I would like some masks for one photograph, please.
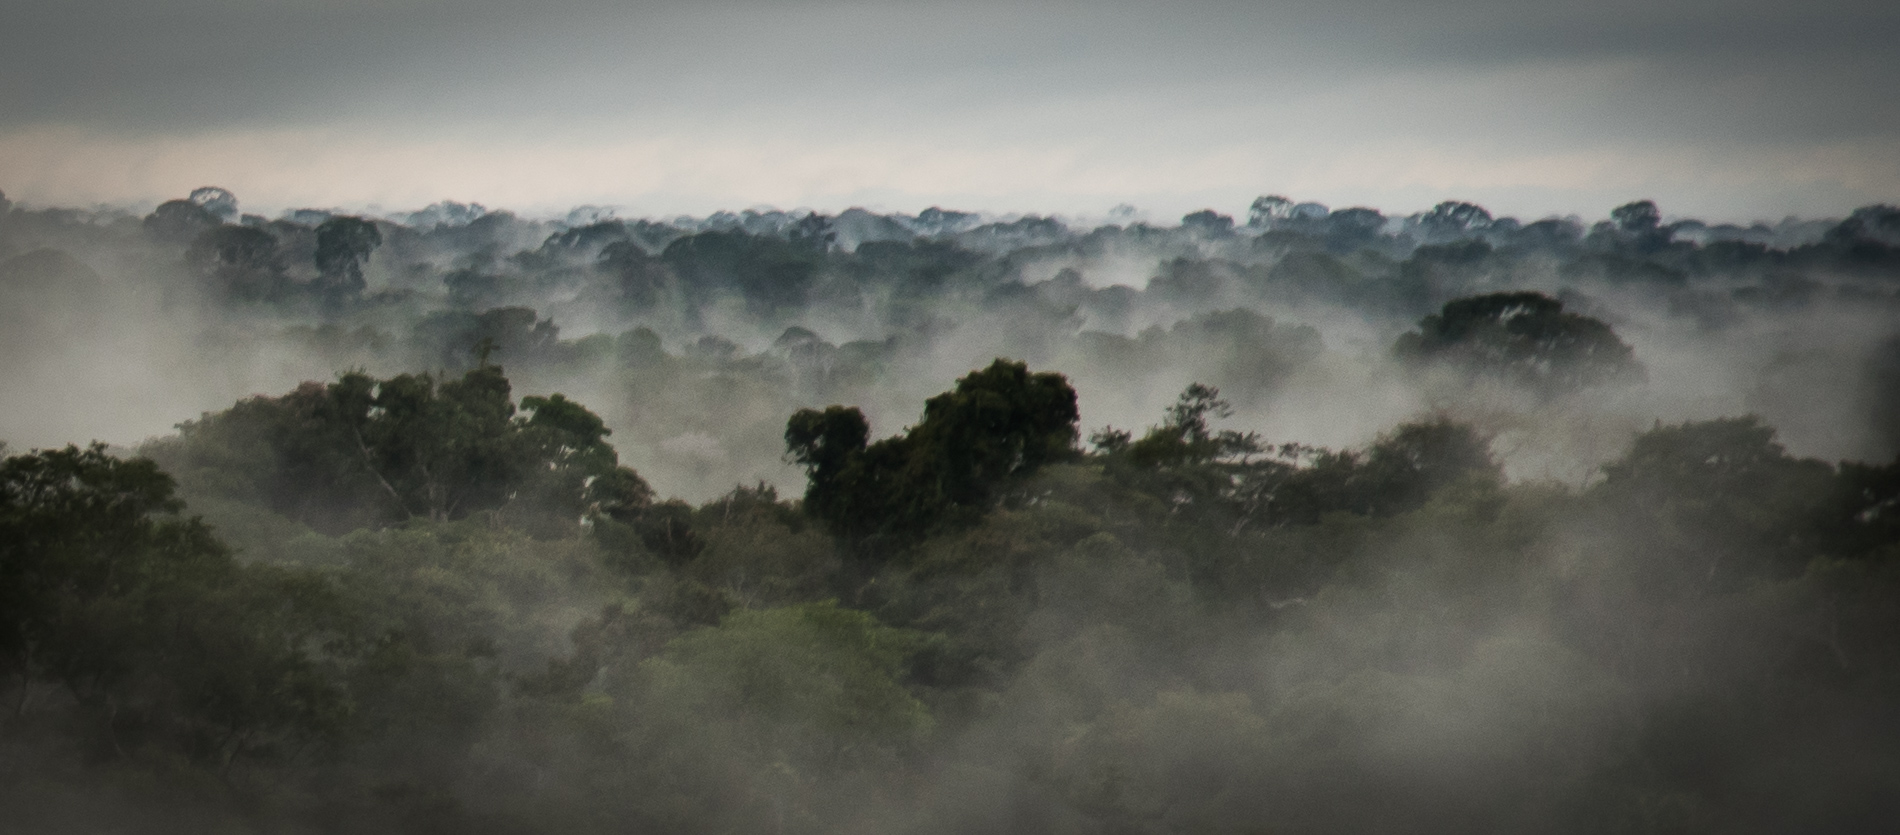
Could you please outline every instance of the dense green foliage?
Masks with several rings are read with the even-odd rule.
[[[995,503],[997,491],[1010,481],[1026,477],[1044,465],[1071,457],[1078,418],[1075,392],[1059,374],[1031,374],[1025,364],[1000,361],[958,380],[955,389],[927,400],[922,421],[905,434],[867,445],[869,426],[856,409],[799,410],[789,420],[785,438],[792,457],[808,470],[810,485],[804,499],[805,510],[851,541],[880,535],[907,542],[945,526],[968,525]]]
[[[0,805],[30,832],[106,826],[137,807],[142,831],[909,831],[1162,832],[1291,831],[1734,831],[1862,828],[1891,814],[1900,720],[1900,541],[1892,537],[1900,467],[1794,459],[1755,418],[1656,426],[1584,491],[1504,481],[1483,435],[1443,419],[1398,426],[1362,450],[1323,450],[1218,427],[1231,410],[1215,388],[1195,384],[1143,435],[1104,428],[1091,454],[1075,449],[1075,395],[1063,377],[1000,360],[927,403],[923,420],[903,434],[871,443],[861,415],[842,407],[793,414],[785,438],[811,475],[806,502],[782,502],[771,487],[741,488],[701,507],[655,501],[642,479],[616,463],[599,417],[560,395],[512,402],[499,367],[484,365],[453,382],[354,374],[206,416],[148,447],[219,521],[185,518],[172,479],[151,460],[71,448],[16,455],[0,463],[5,745]]]
[[[560,395],[522,399],[527,416],[517,416],[509,384],[497,366],[484,365],[440,384],[430,374],[403,374],[384,381],[355,371],[328,385],[309,383],[282,397],[252,397],[227,411],[182,425],[178,439],[159,444],[153,452],[189,478],[208,480],[204,488],[231,499],[261,497],[274,511],[321,530],[340,533],[365,525],[411,518],[445,521],[485,512],[505,512],[532,531],[577,522],[591,501],[639,510],[650,492],[632,471],[617,468],[617,453],[604,441],[609,431],[598,416]]]
[[[342,664],[355,653],[339,643],[337,600],[325,582],[304,572],[238,564],[202,521],[178,519],[172,481],[148,460],[121,461],[97,446],[10,457],[0,466],[0,658],[9,679],[9,729],[16,738],[62,734],[90,759],[131,758],[149,751],[173,753],[221,774],[242,758],[288,759],[306,744],[340,733],[351,710]]]

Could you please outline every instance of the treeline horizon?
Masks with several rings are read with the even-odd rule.
[[[88,431],[72,433],[45,409],[18,408],[5,422],[48,444],[101,436],[128,445],[225,402],[358,368],[383,373],[468,370],[485,348],[532,391],[587,393],[639,465],[700,500],[734,483],[791,478],[784,465],[740,466],[777,457],[777,420],[796,407],[857,401],[885,435],[904,424],[912,404],[997,355],[1063,370],[1091,395],[1087,422],[1135,424],[1192,381],[1216,385],[1267,433],[1351,445],[1412,414],[1444,408],[1444,396],[1379,364],[1392,340],[1451,299],[1508,291],[1539,291],[1609,324],[1666,371],[1620,419],[1619,434],[1652,420],[1760,413],[1800,450],[1830,458],[1882,459],[1900,450],[1880,389],[1894,376],[1890,328],[1900,217],[1891,206],[1869,206],[1844,219],[1746,227],[1663,219],[1655,204],[1636,200],[1596,222],[1551,218],[1525,223],[1456,200],[1403,218],[1265,196],[1240,220],[1203,210],[1170,227],[1133,222],[1077,230],[1035,215],[1003,221],[938,209],[913,215],[724,212],[700,219],[624,220],[583,212],[557,223],[446,202],[396,221],[298,209],[275,220],[240,213],[235,195],[209,186],[142,216],[0,205],[0,276],[17,303],[6,308],[14,371],[54,398],[89,385]],[[1669,393],[1702,386],[1701,367],[1741,365],[1766,386],[1721,385],[1727,403],[1693,402]],[[1358,421],[1283,406],[1321,401],[1346,380],[1374,406]],[[673,382],[681,373],[730,381],[723,396],[688,397]],[[1583,479],[1598,461],[1510,462],[1509,466]],[[154,367],[115,381],[98,373],[130,354]],[[713,434],[693,414],[729,410],[739,426]],[[1858,398],[1817,426],[1810,403]],[[106,349],[100,339],[66,341],[91,329],[126,341]],[[772,408],[730,407],[771,398]]]

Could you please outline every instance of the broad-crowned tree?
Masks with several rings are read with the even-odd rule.
[[[1418,330],[1401,336],[1393,348],[1398,357],[1409,362],[1449,365],[1475,377],[1487,377],[1520,385],[1545,396],[1554,396],[1593,386],[1641,379],[1644,374],[1630,347],[1620,339],[1609,325],[1597,319],[1563,311],[1563,302],[1537,292],[1508,292],[1456,299],[1420,321]]]
[[[1060,373],[1031,373],[1024,363],[999,360],[958,380],[954,389],[927,400],[923,419],[906,434],[867,444],[870,427],[857,409],[834,406],[822,411],[800,410],[789,420],[786,435],[789,455],[806,468],[809,480],[805,509],[840,534],[854,539],[883,534],[906,542],[944,524],[963,524],[978,518],[995,503],[1004,485],[1043,466],[1075,455],[1077,409],[1075,392]]]

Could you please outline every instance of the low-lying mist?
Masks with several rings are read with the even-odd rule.
[[[269,220],[212,186],[144,213],[0,205],[0,387],[0,811],[25,832],[1671,832],[1879,831],[1900,813],[1900,208],[1872,205],[1844,218],[1736,226],[1668,219],[1648,200],[1615,207],[1604,220],[1499,218],[1459,201],[1404,217],[1262,196],[1241,219],[1204,210],[1170,225],[1077,223],[1054,217],[756,210],[699,217],[625,219],[594,207],[543,220],[451,202],[388,218],[304,209]]]
[[[630,222],[590,208],[555,222],[457,204],[367,221],[310,209],[272,220],[240,214],[230,193],[207,188],[147,215],[10,207],[0,227],[7,305],[4,437],[35,446],[96,438],[129,446],[206,411],[358,367],[382,373],[471,368],[483,338],[523,391],[566,391],[602,411],[620,449],[664,492],[703,501],[738,483],[797,481],[777,460],[779,423],[792,408],[844,401],[866,409],[878,434],[899,432],[921,400],[998,355],[1065,372],[1081,391],[1084,425],[1140,426],[1192,381],[1219,386],[1249,427],[1274,439],[1336,445],[1361,444],[1394,422],[1435,412],[1481,422],[1489,432],[1542,435],[1528,459],[1504,452],[1514,475],[1584,479],[1632,431],[1653,422],[1760,413],[1798,454],[1881,460],[1898,452],[1893,412],[1874,397],[1895,336],[1892,210],[1873,206],[1844,221],[1734,227],[1662,220],[1648,203],[1591,226],[1570,218],[1524,223],[1456,202],[1407,218],[1262,199],[1245,225],[1206,211],[1173,226],[1071,228],[1053,217],[992,218],[934,209],[912,217],[851,210],[834,217],[766,210]],[[1443,385],[1392,364],[1392,341],[1450,299],[1506,290],[1539,290],[1615,327],[1649,373],[1643,381],[1561,405]]]

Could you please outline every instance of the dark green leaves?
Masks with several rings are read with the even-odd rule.
[[[786,437],[790,457],[806,467],[810,480],[805,509],[840,534],[854,539],[882,534],[902,541],[923,535],[939,525],[969,522],[993,505],[1003,484],[1047,464],[1073,456],[1078,415],[1075,392],[1059,373],[1030,373],[1025,364],[1000,360],[959,380],[953,390],[927,400],[923,420],[906,434],[867,445],[869,426],[857,409],[834,406],[823,411],[801,410],[789,420]]]
[[[100,756],[126,757],[148,748],[181,754],[224,770],[241,757],[281,757],[288,747],[330,734],[348,711],[348,699],[308,648],[327,632],[332,598],[326,583],[309,574],[239,566],[201,521],[177,519],[172,480],[147,459],[119,460],[98,445],[14,456],[0,463],[0,666],[13,689],[12,718],[72,722]],[[34,703],[50,683],[62,695]]]
[[[157,445],[154,451],[201,483],[240,501],[258,501],[321,530],[338,532],[413,518],[452,520],[483,512],[510,512],[538,534],[571,531],[591,506],[618,516],[642,510],[652,497],[637,474],[619,467],[603,421],[585,407],[558,394],[523,399],[526,415],[517,415],[508,380],[497,366],[485,365],[443,382],[428,374],[406,374],[380,380],[360,372],[347,373],[328,386],[309,383],[282,397],[245,400],[227,411],[183,425],[179,442]]]

